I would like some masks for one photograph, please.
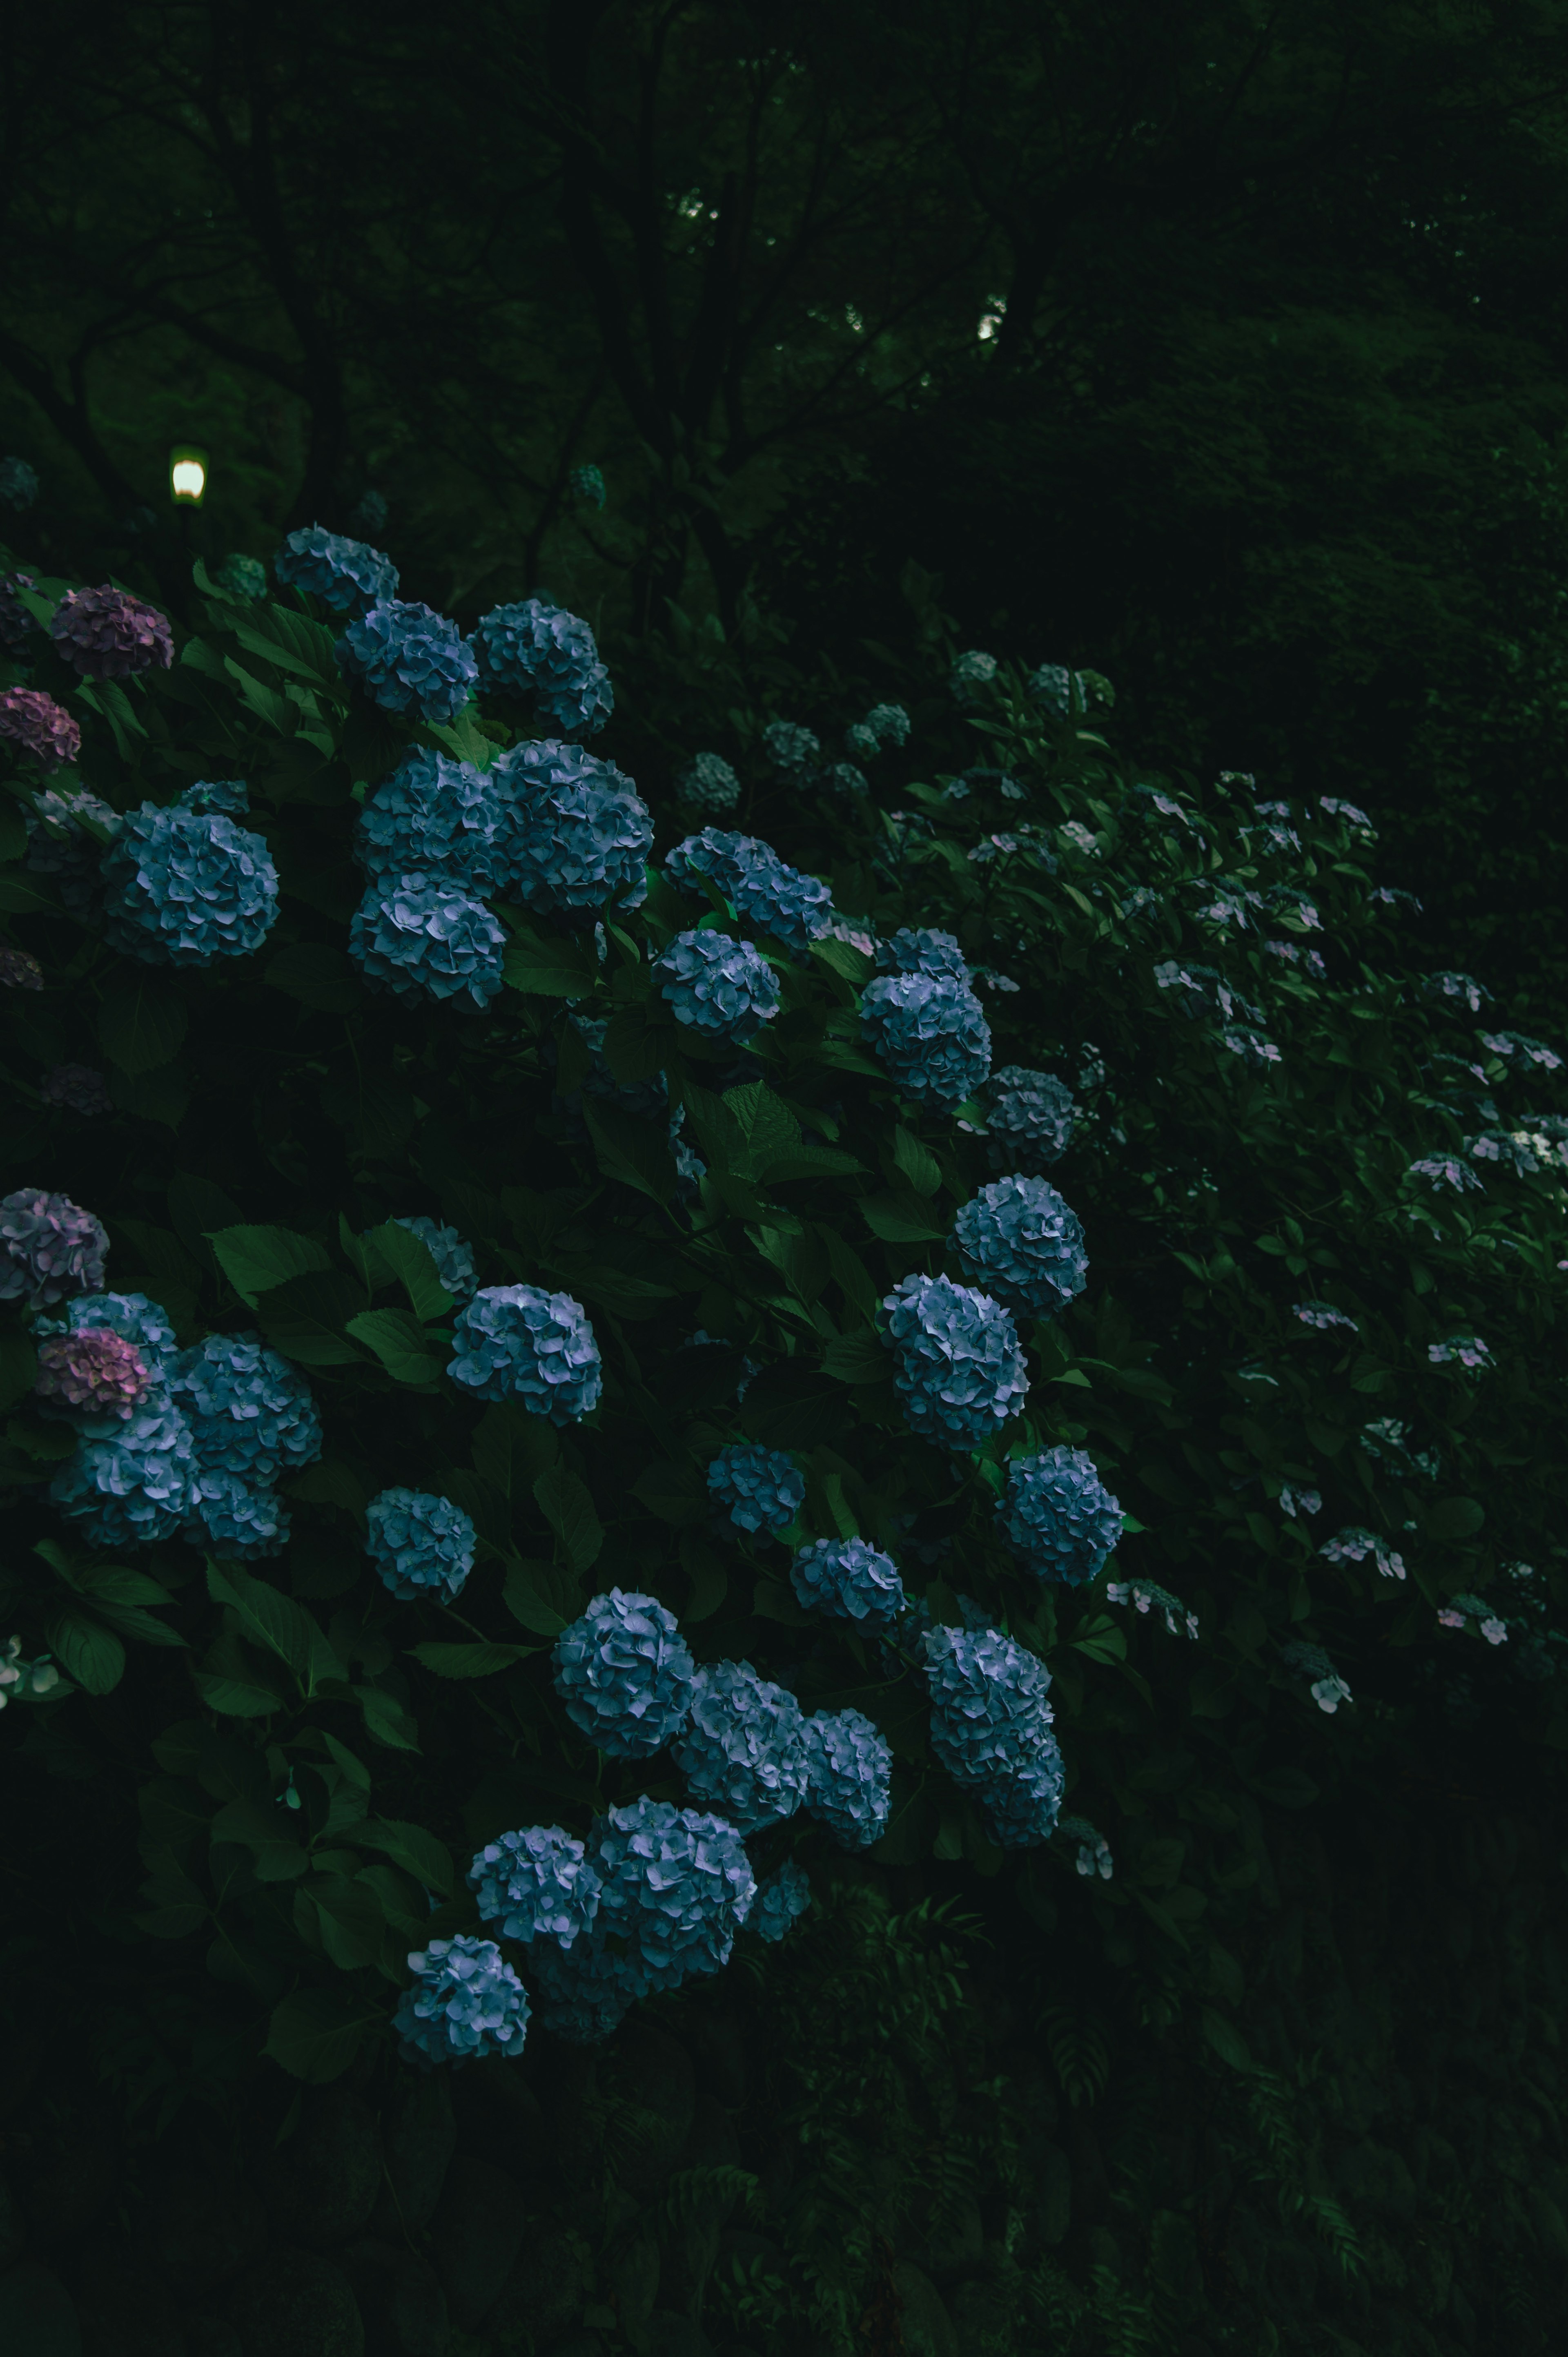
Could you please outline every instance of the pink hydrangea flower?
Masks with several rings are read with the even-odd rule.
[[[78,1064],[67,1064],[55,1066],[46,1073],[39,1089],[45,1102],[68,1108],[85,1116],[98,1116],[113,1111],[112,1102],[102,1072]]]
[[[169,668],[173,654],[172,632],[166,618],[154,607],[126,592],[106,585],[69,592],[61,598],[50,624],[50,636],[61,658],[79,674],[94,679],[122,679],[155,667]]]
[[[36,1391],[39,1398],[128,1419],[150,1386],[151,1374],[134,1344],[109,1329],[92,1328],[48,1338],[40,1344]]]
[[[80,753],[81,741],[80,725],[55,699],[42,692],[13,685],[0,693],[0,738],[16,746],[45,769],[59,769],[74,763]]]

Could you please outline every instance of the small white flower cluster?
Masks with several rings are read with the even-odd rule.
[[[1087,856],[1099,856],[1100,845],[1098,836],[1080,821],[1073,820],[1065,823],[1057,831],[1063,845],[1076,849]]]
[[[1473,1623],[1477,1632],[1490,1645],[1495,1647],[1508,1641],[1508,1626],[1484,1600],[1469,1593],[1461,1593],[1451,1598],[1447,1606],[1438,1610],[1437,1620],[1440,1627],[1463,1630]]]
[[[1079,1845],[1075,1870],[1081,1876],[1111,1880],[1113,1875],[1113,1858],[1108,1843],[1089,1820],[1074,1815],[1066,1815],[1058,1820],[1057,1831]]]
[[[1405,1580],[1407,1569],[1400,1554],[1388,1546],[1370,1531],[1359,1526],[1348,1526],[1324,1544],[1319,1550],[1320,1555],[1330,1563],[1360,1562],[1371,1558],[1380,1576]]]
[[[1568,1168],[1568,1141],[1553,1138],[1544,1129],[1529,1126],[1512,1131],[1486,1131],[1465,1140],[1466,1149],[1475,1161],[1505,1164],[1518,1176],[1533,1175],[1544,1170]]]
[[[1435,1156],[1419,1158],[1408,1166],[1405,1177],[1424,1178],[1435,1189],[1446,1184],[1458,1192],[1482,1189],[1482,1181],[1469,1167],[1455,1156]]]
[[[1319,1330],[1343,1329],[1352,1332],[1359,1331],[1357,1321],[1342,1311],[1327,1304],[1316,1301],[1294,1305],[1293,1313],[1302,1323]]]
[[[0,1709],[4,1709],[10,1701],[48,1693],[59,1683],[59,1673],[46,1653],[29,1661],[22,1659],[19,1637],[13,1636],[0,1651]]]
[[[1279,1493],[1279,1506],[1286,1515],[1294,1519],[1299,1514],[1307,1517],[1316,1516],[1322,1509],[1322,1498],[1317,1490],[1283,1483]]]
[[[1319,796],[1319,805],[1328,815],[1341,817],[1354,830],[1363,834],[1368,841],[1376,841],[1376,834],[1366,813],[1358,806],[1345,800],[1327,796]]]
[[[1200,1632],[1197,1616],[1187,1609],[1180,1599],[1154,1583],[1138,1579],[1127,1582],[1114,1581],[1108,1584],[1106,1591],[1107,1600],[1113,1605],[1124,1606],[1130,1603],[1144,1616],[1157,1610],[1170,1633],[1180,1636],[1184,1631],[1188,1637],[1196,1640]]]
[[[1386,1454],[1399,1466],[1422,1472],[1430,1480],[1436,1480],[1441,1468],[1441,1456],[1436,1450],[1418,1451],[1412,1448],[1406,1437],[1408,1427],[1399,1419],[1384,1418],[1369,1422],[1362,1429],[1362,1442],[1370,1456],[1380,1459]]]
[[[1428,1346],[1427,1356],[1432,1364],[1458,1363],[1467,1369],[1477,1370],[1495,1364],[1488,1345],[1474,1335],[1456,1334]]]
[[[1562,1068],[1563,1059],[1544,1044],[1514,1032],[1479,1033],[1482,1045],[1493,1055],[1507,1062],[1517,1060],[1541,1070],[1553,1071]]]

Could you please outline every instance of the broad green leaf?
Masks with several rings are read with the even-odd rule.
[[[164,1866],[151,1875],[140,1891],[145,1908],[133,1918],[137,1927],[152,1938],[173,1939],[185,1938],[209,1921],[209,1904],[199,1887],[172,1866]]]
[[[235,1843],[252,1850],[258,1878],[266,1883],[295,1879],[308,1869],[308,1855],[296,1837],[298,1818],[290,1823],[290,1813],[276,1804],[239,1798],[226,1804],[211,1820],[209,1835],[212,1844]]]
[[[597,1558],[605,1537],[591,1494],[578,1477],[559,1465],[541,1476],[533,1484],[533,1497],[557,1538],[568,1565],[575,1573],[585,1573]]]
[[[397,1382],[426,1388],[439,1380],[446,1362],[446,1352],[438,1355],[431,1349],[431,1338],[410,1311],[394,1307],[362,1312],[348,1320],[346,1332],[373,1352]]]
[[[765,1181],[774,1159],[796,1152],[800,1146],[800,1125],[787,1106],[765,1083],[758,1082],[725,1091],[722,1101],[743,1141],[744,1158],[736,1167],[739,1175]]]
[[[901,1125],[895,1133],[893,1149],[895,1163],[917,1195],[929,1197],[938,1193],[941,1180],[940,1168],[935,1157],[910,1130]]]
[[[360,1706],[366,1728],[371,1738],[390,1748],[416,1752],[419,1748],[415,1723],[392,1695],[371,1684],[357,1684],[351,1691]]]
[[[887,1346],[875,1331],[863,1329],[830,1341],[822,1352],[822,1363],[824,1372],[837,1381],[852,1385],[867,1385],[883,1382],[893,1374],[893,1361]]]
[[[236,683],[242,699],[249,710],[276,734],[286,737],[293,734],[298,720],[297,711],[281,693],[259,681],[231,656],[224,659],[224,669]]]
[[[691,1525],[704,1521],[712,1510],[712,1499],[693,1468],[660,1461],[647,1467],[631,1487],[631,1493],[660,1519],[678,1526]]]
[[[0,802],[0,863],[11,863],[21,859],[27,851],[28,838],[26,819],[20,807],[8,800]]]
[[[437,1837],[417,1824],[399,1820],[370,1819],[358,1828],[356,1837],[361,1846],[380,1850],[410,1873],[424,1887],[446,1899],[454,1888],[454,1871],[450,1854]]]
[[[210,1709],[233,1717],[259,1717],[272,1716],[282,1707],[281,1684],[274,1685],[248,1656],[236,1631],[226,1631],[213,1642],[194,1679],[202,1702]]]
[[[1440,1544],[1455,1544],[1474,1535],[1482,1526],[1486,1519],[1485,1510],[1478,1501],[1463,1496],[1441,1500],[1428,1511],[1423,1519],[1424,1534]]]
[[[1128,1651],[1125,1632],[1110,1616],[1101,1614],[1080,1622],[1070,1641],[1073,1649],[1093,1660],[1104,1663],[1117,1663],[1124,1660]]]
[[[510,1499],[520,1478],[530,1484],[559,1459],[559,1442],[553,1427],[544,1418],[530,1415],[517,1402],[506,1401],[488,1405],[479,1419],[470,1450],[475,1469],[496,1490]]]
[[[423,723],[418,734],[456,758],[482,770],[489,768],[501,748],[481,727],[473,706],[469,705],[460,711],[452,724]]]
[[[826,1251],[832,1276],[851,1306],[867,1318],[874,1316],[882,1288],[878,1287],[856,1252],[831,1223],[818,1223],[813,1231]]]
[[[0,909],[17,915],[59,915],[61,905],[58,889],[51,877],[35,875],[21,868],[13,868],[0,876]]]
[[[661,1205],[668,1201],[675,1181],[674,1163],[667,1143],[655,1125],[639,1120],[615,1106],[584,1100],[583,1114],[599,1167],[606,1176],[635,1188]]]
[[[596,986],[599,969],[594,950],[572,940],[540,935],[517,910],[502,908],[499,912],[510,930],[503,953],[502,969],[506,983],[521,992],[571,999],[589,996]]]
[[[260,1304],[260,1318],[268,1342],[284,1355],[307,1366],[365,1364],[364,1355],[344,1331],[349,1319],[363,1308],[363,1291],[343,1270],[325,1269],[288,1279],[267,1291]]]
[[[289,1666],[304,1693],[312,1694],[326,1680],[345,1681],[347,1669],[311,1615],[295,1599],[237,1564],[208,1558],[207,1585],[212,1599],[235,1610],[245,1636],[270,1651]]]
[[[20,1328],[10,1328],[0,1333],[0,1411],[8,1410],[30,1394],[38,1372],[37,1349],[32,1338]]]
[[[364,2032],[381,2022],[381,2014],[345,1992],[304,1988],[281,2000],[272,2013],[264,2053],[293,2076],[308,2084],[326,2084],[341,2076],[354,2061]]]
[[[489,1676],[508,1669],[537,1650],[496,1642],[453,1643],[426,1641],[409,1649],[413,1657],[435,1675],[451,1680],[471,1680]]]
[[[863,1199],[858,1207],[868,1228],[883,1242],[896,1243],[942,1241],[946,1231],[934,1223],[929,1205],[910,1189],[900,1192],[888,1191]]]
[[[133,1078],[172,1062],[187,1037],[188,1015],[184,998],[174,990],[134,969],[115,981],[99,1005],[97,1026],[99,1042],[111,1062]]]
[[[1250,2072],[1253,2066],[1250,2049],[1240,2033],[1230,2020],[1212,2007],[1203,2007],[1201,2014],[1201,2025],[1206,2040],[1219,2056],[1234,2070],[1243,2073]]]
[[[278,667],[340,691],[343,678],[336,660],[334,634],[326,626],[285,606],[255,602],[242,609],[243,618],[230,625],[242,645]]]
[[[215,1254],[228,1279],[248,1306],[255,1307],[260,1296],[293,1277],[329,1268],[328,1255],[323,1246],[314,1240],[280,1227],[242,1225],[220,1230],[209,1236]]]
[[[834,939],[825,939],[811,943],[811,955],[832,971],[860,988],[872,978],[875,970],[874,961],[849,942]]]
[[[687,1531],[680,1540],[682,1562],[691,1584],[683,1620],[695,1622],[710,1618],[724,1602],[727,1592],[727,1572],[722,1556],[702,1538]]]
[[[347,1013],[362,1005],[366,994],[361,974],[343,949],[330,943],[299,942],[281,947],[268,963],[264,976],[266,984],[306,1006],[324,1012]]]
[[[370,1232],[364,1242],[381,1255],[407,1293],[415,1318],[429,1323],[446,1318],[456,1306],[453,1297],[442,1286],[433,1254],[424,1240],[393,1220]]]
[[[45,1623],[46,1644],[64,1672],[88,1693],[96,1696],[109,1693],[119,1684],[125,1668],[125,1650],[119,1637],[96,1619],[70,1608],[56,1614]]]
[[[652,1080],[661,1071],[676,1035],[674,1024],[653,1019],[651,1004],[641,1002],[621,1006],[608,1023],[602,1052],[613,1078],[624,1083]]]

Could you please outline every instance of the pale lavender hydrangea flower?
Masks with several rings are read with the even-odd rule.
[[[1360,1526],[1347,1526],[1325,1543],[1318,1551],[1329,1563],[1361,1562],[1370,1559],[1380,1576],[1403,1580],[1406,1577],[1406,1568],[1400,1554],[1388,1546],[1371,1531]]]

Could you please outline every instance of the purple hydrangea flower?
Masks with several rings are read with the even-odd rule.
[[[41,1401],[64,1409],[87,1411],[91,1416],[127,1421],[151,1387],[152,1372],[134,1343],[108,1329],[90,1329],[45,1338],[38,1346],[38,1371],[34,1389]]]
[[[1071,1138],[1076,1107],[1070,1092],[1054,1077],[1025,1068],[1008,1066],[993,1073],[988,1094],[987,1123],[992,1160],[998,1167],[1037,1175],[1061,1157]]]
[[[69,592],[60,599],[48,629],[58,653],[77,674],[93,680],[120,680],[156,667],[168,668],[172,661],[173,644],[169,622],[160,611],[128,592],[107,586]]]
[[[355,827],[354,854],[371,878],[389,885],[417,873],[478,892],[497,881],[497,837],[504,805],[488,777],[471,765],[434,750],[413,748],[368,797]]]
[[[802,1717],[797,1700],[785,1689],[761,1678],[749,1663],[723,1661],[697,1668],[693,1677],[690,1716],[685,1728],[669,1749],[696,1799],[722,1811],[743,1835],[756,1832],[794,1814],[805,1796],[807,1773]]]
[[[915,1099],[944,1109],[957,1105],[983,1087],[990,1069],[991,1034],[979,1002],[968,986],[949,975],[917,974],[878,977],[867,985],[861,998],[862,1029],[892,1078]]]
[[[349,926],[348,951],[370,981],[408,1005],[465,996],[477,1010],[486,1008],[502,987],[503,929],[485,904],[459,884],[418,871],[372,883],[358,905]]]
[[[811,1880],[801,1867],[791,1859],[788,1859],[759,1886],[746,1918],[747,1929],[770,1945],[781,1940],[811,1906]]]
[[[707,1466],[706,1483],[710,1494],[733,1524],[751,1534],[765,1531],[773,1535],[792,1523],[806,1495],[805,1480],[789,1455],[759,1445],[737,1444],[723,1449]]]
[[[613,689],[587,624],[565,610],[537,597],[493,608],[480,619],[473,638],[484,684],[532,701],[548,721],[566,734],[589,735],[602,726],[614,709]]]
[[[0,1301],[21,1300],[33,1311],[73,1295],[101,1290],[109,1241],[102,1222],[64,1196],[36,1188],[23,1188],[0,1200]]]
[[[531,1412],[561,1426],[580,1420],[596,1406],[602,1388],[601,1358],[592,1328],[581,1305],[564,1293],[552,1294],[537,1286],[516,1286],[481,1288],[456,1318],[454,1332],[455,1355],[446,1372],[463,1388],[486,1400],[517,1399]]]
[[[40,992],[44,986],[43,972],[38,959],[30,953],[9,946],[0,947],[0,987]]]
[[[456,2065],[490,2055],[517,2060],[523,2050],[530,2015],[528,1994],[495,1943],[462,1934],[450,1940],[436,1940],[407,1958],[416,1984],[401,1995],[393,2019],[403,2058],[427,2069],[446,2063]]]
[[[532,1826],[502,1835],[476,1853],[466,1878],[476,1893],[481,1919],[498,1924],[501,1936],[526,1943],[542,1936],[568,1950],[579,1935],[593,1929],[603,1885],[582,1844],[556,1826]]]
[[[75,762],[81,751],[81,737],[79,724],[55,699],[42,692],[15,686],[0,691],[0,739],[9,742],[46,769],[59,769]]]
[[[1124,1519],[1118,1502],[1102,1485],[1092,1459],[1085,1452],[1061,1445],[1010,1463],[1005,1493],[995,1511],[1004,1535],[1033,1573],[1048,1583],[1074,1587],[1094,1577],[1120,1541]]]
[[[854,1622],[890,1623],[908,1607],[900,1574],[891,1557],[860,1538],[819,1540],[800,1548],[791,1560],[790,1576],[795,1593],[802,1607]]]
[[[881,1304],[884,1327],[895,1356],[895,1382],[912,1431],[956,1449],[975,1446],[1020,1410],[1028,1387],[1025,1361],[1011,1315],[991,1297],[940,1277],[911,1274]]]
[[[678,1022],[713,1036],[745,1043],[778,1014],[781,1002],[780,985],[768,963],[751,944],[717,932],[693,931],[677,934],[654,963],[662,996],[671,1007]]]
[[[427,1596],[445,1603],[455,1601],[471,1572],[477,1551],[477,1533],[469,1515],[443,1497],[393,1486],[380,1492],[366,1507],[367,1534],[366,1549],[382,1583],[399,1600],[413,1601]]]
[[[104,886],[105,936],[113,946],[143,964],[204,967],[218,959],[249,954],[263,942],[278,914],[278,878],[263,838],[240,827],[225,813],[201,813],[145,803],[123,820],[100,865]]]
[[[38,1086],[44,1102],[67,1108],[87,1118],[108,1114],[113,1107],[102,1073],[77,1063],[50,1067]]]
[[[653,1598],[616,1588],[594,1598],[582,1616],[561,1633],[552,1652],[553,1682],[572,1721],[597,1749],[616,1758],[642,1759],[658,1752],[684,1724],[692,1706],[693,1661],[672,1614]]]
[[[805,1720],[803,1732],[807,1771],[806,1810],[825,1824],[843,1846],[853,1849],[867,1847],[885,1831],[891,1808],[892,1751],[885,1737],[869,1718],[854,1709],[816,1713]]]
[[[274,557],[274,571],[279,582],[309,593],[335,612],[362,611],[365,608],[395,598],[400,578],[398,569],[388,556],[363,543],[332,533],[317,523],[290,533]]]
[[[454,623],[421,602],[392,599],[376,604],[349,626],[335,648],[339,667],[349,680],[360,684],[373,704],[391,713],[444,724],[454,719],[468,701],[478,673],[473,650]]]
[[[1085,1286],[1088,1265],[1081,1223],[1061,1196],[1043,1178],[1012,1175],[989,1184],[958,1211],[950,1242],[969,1273],[1027,1313],[1048,1318],[1062,1310]]]

